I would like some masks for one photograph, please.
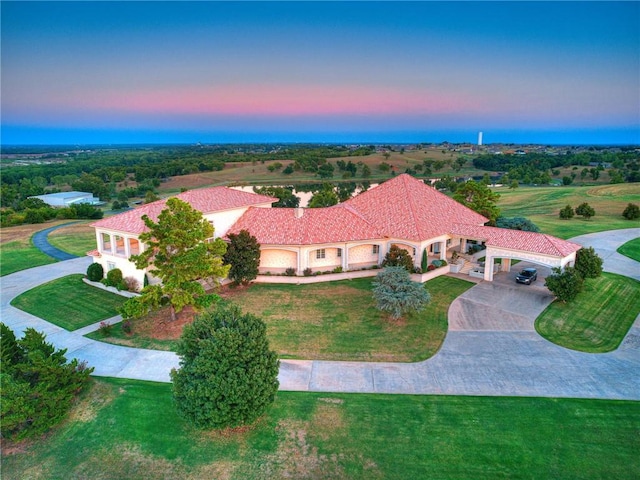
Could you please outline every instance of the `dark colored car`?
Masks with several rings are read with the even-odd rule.
[[[537,280],[537,270],[534,268],[526,268],[522,270],[516,277],[516,282],[526,284],[528,285]]]

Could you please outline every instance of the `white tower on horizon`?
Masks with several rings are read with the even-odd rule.
[[[478,146],[482,146],[483,142],[483,132],[479,132],[478,135]]]

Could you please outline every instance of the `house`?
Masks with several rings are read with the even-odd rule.
[[[579,245],[544,234],[486,227],[487,219],[421,181],[403,173],[347,201],[331,207],[314,209],[294,208],[270,208],[277,199],[221,187],[184,192],[176,196],[202,212],[205,218],[214,224],[216,238],[247,229],[261,244],[260,273],[283,273],[292,268],[298,276],[308,272],[360,270],[379,265],[393,245],[408,250],[417,268],[425,251],[429,261],[449,259],[453,252],[467,253],[468,244],[482,244],[486,263],[483,275],[486,280],[492,281],[494,260],[501,257],[503,269],[509,270],[511,259],[520,259],[552,267],[573,264]],[[94,223],[98,248],[90,253],[105,269],[120,268],[125,276],[132,276],[141,282],[146,272],[137,270],[127,258],[144,248],[137,236],[147,229],[140,217],[145,214],[154,220],[165,207],[165,199]]]
[[[28,198],[36,198],[41,200],[53,207],[69,207],[74,204],[86,203],[92,205],[97,205],[101,204],[101,201],[90,193],[75,191],[71,191],[69,192],[62,192],[35,196],[31,196]]]

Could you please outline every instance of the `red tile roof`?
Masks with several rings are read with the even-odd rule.
[[[184,192],[174,196],[188,203],[195,209],[200,211],[204,214],[244,207],[274,203],[277,199],[270,197],[223,187],[213,187]],[[126,233],[137,234],[142,233],[148,229],[141,218],[144,214],[155,221],[166,206],[166,198],[117,215],[103,219],[91,224],[92,226]]]
[[[332,207],[324,208],[299,209],[289,208],[249,208],[227,233],[238,233],[245,228],[263,245],[306,245],[365,240],[384,238],[384,234],[378,229],[350,209],[341,205],[337,205]]]
[[[453,234],[481,240],[485,241],[487,246],[517,250],[548,255],[564,257],[573,253],[580,249],[581,245],[554,237],[546,234],[492,227],[467,225],[468,224],[458,224],[453,226],[451,233]]]
[[[488,219],[464,206],[420,180],[414,178],[407,174],[402,174],[343,203],[359,212],[362,217],[382,230],[387,237],[419,241],[426,240],[449,233],[455,223],[483,225]]]

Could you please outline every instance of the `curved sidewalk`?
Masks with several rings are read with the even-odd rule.
[[[547,292],[515,288],[510,276],[506,275],[492,283],[484,282],[470,289],[453,303],[450,309],[450,329],[440,352],[428,360],[416,363],[378,363],[299,360],[282,360],[279,377],[282,390],[307,391],[507,396],[571,397],[640,400],[640,328],[638,319],[621,346],[614,352],[603,354],[589,354],[568,350],[546,341],[533,330],[533,320],[553,300]],[[18,294],[47,281],[73,273],[83,273],[91,260],[86,257],[27,270],[1,278],[2,300],[0,304],[3,321],[18,333],[28,326],[44,331],[49,341],[59,348],[68,348],[67,357],[85,360],[95,368],[95,375],[168,382],[170,369],[178,366],[178,357],[173,353],[123,347],[97,342],[66,331],[10,306],[9,302]],[[640,235],[640,228],[591,235],[583,241],[597,250],[621,244]],[[638,263],[624,257],[615,261],[615,272],[633,276],[637,271]],[[510,300],[524,292],[530,293],[525,313]],[[465,316],[465,308],[470,308],[479,322],[470,322]],[[503,321],[508,318],[517,318],[516,325]],[[609,240],[613,233],[615,241]]]

